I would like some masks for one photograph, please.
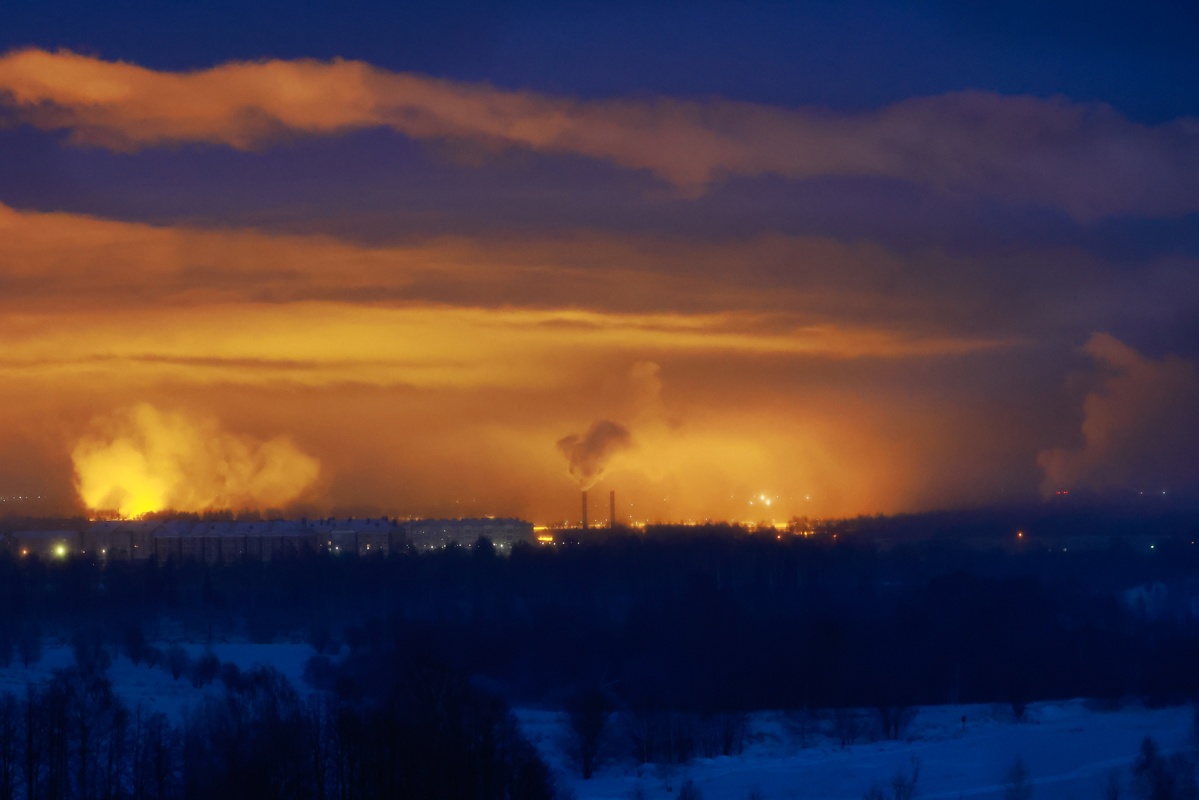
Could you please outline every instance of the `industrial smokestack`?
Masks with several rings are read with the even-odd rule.
[[[588,519],[587,514],[588,510],[587,495],[587,491],[583,490],[581,498],[581,517],[582,529],[588,529]]]
[[[610,490],[610,523],[609,525],[610,529],[614,529],[616,525],[616,509],[615,490]]]

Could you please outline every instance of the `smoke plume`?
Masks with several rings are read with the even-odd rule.
[[[1194,362],[1175,357],[1151,360],[1107,334],[1095,334],[1085,348],[1103,377],[1100,384],[1083,402],[1082,447],[1044,450],[1037,459],[1045,478],[1042,488],[1047,494],[1061,487],[1084,487],[1096,490],[1123,489],[1144,490],[1193,489],[1199,486],[1199,379]]]
[[[630,447],[632,443],[631,434],[623,425],[607,420],[598,420],[591,425],[583,436],[572,434],[561,439],[557,443],[558,448],[568,460],[570,474],[579,484],[581,489],[586,490],[595,484],[602,475],[610,459],[617,453]]]
[[[131,517],[163,509],[191,512],[224,508],[279,508],[295,500],[314,483],[319,473],[319,461],[301,451],[287,436],[261,441],[223,431],[216,421],[158,409],[145,403],[94,423],[93,431],[78,442],[72,453],[79,496],[90,510],[118,510],[122,516]]]

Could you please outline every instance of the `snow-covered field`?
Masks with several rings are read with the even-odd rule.
[[[842,748],[827,728],[802,747],[780,713],[754,714],[743,755],[699,760],[671,769],[635,765],[625,756],[610,757],[591,780],[582,781],[564,753],[564,729],[561,713],[535,709],[515,710],[521,727],[555,772],[559,785],[571,788],[579,800],[618,800],[672,798],[688,779],[701,791],[704,800],[746,800],[755,789],[764,800],[859,800],[873,783],[887,784],[899,770],[910,771],[914,758],[920,763],[916,799],[957,798],[988,800],[1003,798],[1009,769],[1019,757],[1026,766],[1036,797],[1057,800],[1101,800],[1112,774],[1118,774],[1126,795],[1131,763],[1144,736],[1152,736],[1167,753],[1191,747],[1191,708],[1146,709],[1132,704],[1115,711],[1096,710],[1084,701],[1031,704],[1023,722],[1014,721],[1010,708],[997,705],[921,707],[901,742],[873,741]],[[207,692],[222,691],[219,680],[204,689],[195,689],[186,675],[175,681],[164,667],[136,666],[122,656],[114,656],[109,672],[114,688],[128,706],[162,711],[176,719]],[[307,643],[183,645],[194,660],[209,651],[244,670],[260,665],[275,666],[302,693],[310,690],[301,678],[312,649]],[[23,692],[27,682],[47,679],[54,670],[72,665],[75,656],[68,645],[48,643],[39,662],[28,669],[16,663],[0,670],[0,692]]]
[[[628,761],[608,763],[589,781],[580,779],[563,754],[561,717],[556,712],[521,710],[516,713],[524,730],[556,772],[559,784],[571,787],[579,800],[623,800],[673,797],[683,783],[690,779],[707,800],[745,800],[755,789],[764,800],[859,800],[873,782],[887,785],[900,769],[910,771],[913,757],[920,762],[916,800],[940,798],[1003,799],[1008,773],[1018,757],[1026,765],[1034,797],[1058,800],[1101,800],[1113,771],[1118,773],[1126,797],[1131,764],[1145,735],[1154,737],[1167,753],[1189,746],[1191,711],[1189,707],[1154,710],[1130,707],[1115,711],[1096,711],[1081,701],[1031,704],[1023,722],[1016,723],[1009,708],[994,706],[946,706],[921,708],[903,741],[864,743],[842,748],[829,735],[801,749],[778,714],[758,714],[752,719],[750,740],[742,756],[699,759],[666,773],[654,767],[639,767]]]
[[[178,721],[185,709],[202,698],[205,692],[224,691],[219,679],[203,689],[196,689],[186,674],[175,680],[166,669],[160,666],[135,665],[124,656],[113,656],[108,676],[116,693],[130,710],[142,705],[148,712],[161,711]],[[305,665],[314,652],[310,645],[297,643],[261,644],[237,643],[216,643],[209,645],[181,643],[193,661],[210,651],[223,663],[234,663],[243,671],[258,665],[272,666],[285,676],[298,691],[305,691],[309,688],[302,678]],[[40,660],[27,669],[16,660],[8,667],[0,668],[0,692],[22,694],[29,682],[40,682],[49,678],[54,671],[75,664],[74,651],[69,645],[47,642]],[[158,643],[164,650],[167,645]]]

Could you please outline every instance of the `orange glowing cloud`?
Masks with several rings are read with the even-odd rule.
[[[1011,432],[978,425],[978,402],[952,390],[962,365],[1017,360],[1023,350],[1011,329],[961,326],[946,311],[963,305],[963,293],[902,292],[911,265],[880,247],[784,236],[711,243],[580,233],[522,241],[445,237],[371,246],[319,236],[285,235],[253,230],[157,226],[0,208],[0,453],[26,452],[22,470],[77,489],[88,508],[117,507],[128,515],[159,507],[276,506],[297,502],[354,513],[507,514],[548,521],[577,513],[577,497],[556,442],[595,419],[618,419],[630,429],[630,443],[607,463],[598,488],[618,487],[633,519],[758,518],[745,499],[766,491],[779,498],[772,515],[850,513],[920,507],[993,485],[984,479],[1021,457],[1030,472],[1042,440],[1017,453]]]
[[[379,305],[430,305],[442,307],[562,309],[614,313],[618,319],[664,313],[679,319],[688,314],[708,315],[701,328],[723,313],[752,323],[755,331],[854,329],[860,333],[853,348],[858,354],[930,354],[969,351],[1005,339],[1002,332],[955,341],[944,333],[954,318],[977,320],[995,303],[985,269],[939,257],[899,257],[876,245],[846,244],[815,237],[764,236],[744,241],[693,243],[674,239],[582,233],[526,239],[440,237],[372,247],[316,236],[273,234],[253,230],[150,226],[71,214],[18,211],[0,204],[0,284],[0,307],[14,312],[115,310],[152,306],[159,309],[251,303],[262,306],[313,301]],[[903,276],[919,266],[935,274],[935,285],[913,284]],[[979,278],[980,287],[963,287],[964,275]]]
[[[678,242],[585,234],[518,241],[444,237],[382,247],[358,246],[326,237],[268,234],[250,230],[210,230],[182,227],[158,227],[71,214],[18,211],[0,204],[0,234],[6,245],[0,253],[0,275],[8,289],[3,299],[19,298],[23,309],[47,296],[57,308],[73,301],[92,307],[101,294],[106,305],[191,304],[246,299],[281,302],[309,299],[431,300],[472,304],[579,305],[642,307],[649,305],[710,306],[718,294],[720,308],[761,305],[778,291],[752,291],[742,274],[727,276],[730,264],[791,262],[825,273],[857,275],[872,269],[894,271],[893,259],[879,248],[847,246],[824,240],[765,238],[757,242],[702,246]],[[806,294],[819,293],[812,285],[803,285]]]
[[[66,214],[23,213],[0,205],[0,278],[3,282],[0,375],[107,375],[126,382],[148,380],[327,383],[358,382],[382,385],[506,385],[551,382],[616,353],[651,359],[671,353],[852,359],[953,356],[1010,346],[1018,341],[1010,336],[948,334],[938,324],[934,307],[886,292],[898,265],[885,251],[816,240],[775,238],[708,246],[591,235],[519,243],[444,239],[373,248],[320,237],[149,226]],[[768,273],[778,262],[794,262],[791,287],[753,276],[755,262]]]
[[[95,421],[91,432],[77,443],[72,453],[79,495],[86,507],[93,510],[118,510],[122,516],[133,517],[158,510],[199,511],[215,508],[281,508],[296,500],[315,483],[320,471],[319,461],[299,450],[291,440],[283,436],[261,441],[223,431],[214,420],[160,410],[145,403]]]
[[[381,385],[482,387],[486,386],[559,385],[620,353],[662,358],[670,354],[727,358],[762,357],[837,359],[903,358],[959,355],[1006,346],[1002,341],[920,338],[888,332],[823,325],[763,330],[763,319],[753,314],[676,314],[626,315],[594,312],[430,307],[381,307],[326,303],[298,303],[282,305],[243,305],[133,310],[121,313],[7,314],[0,321],[0,340],[4,345],[0,376],[49,379],[73,377],[127,384],[272,383],[283,381],[312,386],[351,383]]]
[[[787,109],[727,100],[696,101],[672,99],[585,101],[386,71],[355,60],[233,62],[196,72],[171,73],[59,51],[28,49],[0,57],[0,101],[35,126],[69,131],[76,142],[122,150],[187,142],[219,144],[242,149],[265,146],[287,134],[330,135],[361,128],[388,128],[413,138],[469,141],[491,147],[517,147],[543,152],[581,155],[649,172],[691,193],[727,175],[780,175],[794,180],[833,175],[896,178],[955,192],[982,193],[1012,202],[1058,206],[1081,220],[1125,213],[1176,216],[1199,208],[1199,127],[1189,118],[1151,127],[1133,122],[1106,105],[968,92],[908,100],[874,111],[846,114],[814,109]]]

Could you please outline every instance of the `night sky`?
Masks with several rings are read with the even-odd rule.
[[[518,516],[545,523],[578,515],[578,488],[617,489],[622,514],[637,520],[780,519],[1020,502],[1059,491],[1185,495],[1199,490],[1199,13],[1196,3],[586,3],[16,3],[0,4],[0,496],[44,495],[55,510],[250,507],[316,512]]]

